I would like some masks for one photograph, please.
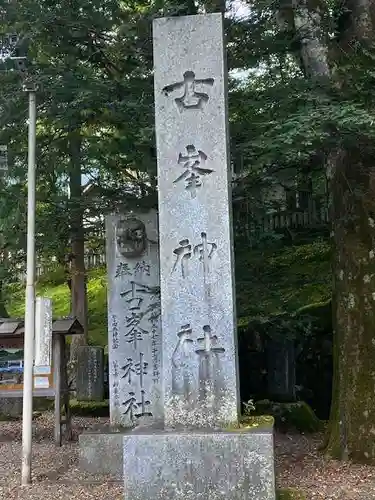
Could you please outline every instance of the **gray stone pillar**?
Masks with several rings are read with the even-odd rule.
[[[218,427],[236,424],[238,418],[239,398],[237,370],[236,323],[234,293],[233,248],[231,218],[231,201],[226,94],[226,67],[224,54],[222,21],[219,15],[178,17],[157,19],[154,24],[155,103],[158,170],[160,251],[161,257],[161,291],[163,338],[163,376],[166,427]]]

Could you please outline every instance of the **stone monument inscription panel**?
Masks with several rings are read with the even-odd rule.
[[[158,240],[156,211],[145,214],[130,214],[126,216],[109,216],[106,221],[107,233],[108,303],[108,332],[110,411],[111,424],[126,427],[136,427],[137,425],[158,423],[163,421],[163,406],[161,384],[161,339]]]

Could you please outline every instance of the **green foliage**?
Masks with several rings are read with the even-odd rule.
[[[251,250],[242,246],[236,245],[236,285],[239,325],[246,326],[250,317],[265,316],[287,312],[293,312],[306,304],[324,301],[329,299],[331,294],[331,285],[330,248],[327,241],[320,239],[309,243],[286,245],[288,246],[257,250]]]
[[[331,332],[331,322],[329,302],[320,302],[330,298],[330,284],[331,280],[328,245],[323,239],[313,243],[288,246],[281,248],[260,251],[240,248],[236,248],[237,284],[237,311],[239,318],[238,324],[241,332],[253,328],[268,335],[286,335],[294,338],[298,335],[305,335],[319,331]],[[106,346],[107,341],[107,279],[105,269],[99,268],[88,272],[89,336],[89,344]],[[70,313],[70,296],[63,269],[57,269],[39,279],[36,293],[53,298],[54,316],[64,316]],[[9,287],[7,305],[11,316],[24,317],[24,288],[18,286]],[[303,308],[308,303],[313,304]]]
[[[155,7],[141,1],[128,5],[115,0],[74,2],[64,0],[56,4],[46,1],[25,0],[19,7],[7,3],[2,20],[2,33],[17,33],[29,41],[29,77],[38,83],[37,101],[38,109],[37,138],[37,204],[36,208],[37,250],[40,260],[56,257],[61,266],[67,260],[78,214],[84,212],[86,227],[86,238],[90,247],[96,246],[97,234],[103,225],[102,215],[121,206],[126,210],[136,205],[151,206],[155,205],[155,157],[152,146],[153,129],[151,64],[150,19]],[[25,264],[25,182],[27,151],[27,134],[26,123],[27,105],[26,94],[21,90],[22,78],[14,72],[0,71],[0,143],[8,145],[10,170],[8,178],[0,181],[0,234],[2,238],[0,250],[5,246],[11,252],[0,268],[0,280],[12,281],[17,263]],[[94,182],[95,190],[79,195],[71,188],[76,183],[80,192],[81,173]],[[78,137],[78,148],[73,148],[74,139]]]
[[[106,273],[104,269],[95,269],[88,273],[89,322],[89,335],[91,344],[104,346],[107,342],[107,313],[106,290]],[[51,298],[53,302],[53,311],[54,317],[60,317],[68,315],[70,310],[70,292],[66,283],[54,283],[55,277],[54,273],[51,277],[46,277],[37,284],[37,294],[43,296]],[[8,309],[12,317],[23,317],[24,313],[24,289],[19,287],[12,287],[12,291],[9,295]]]
[[[239,428],[241,429],[267,430],[269,431],[273,429],[275,422],[273,417],[269,415],[259,415],[245,416],[245,415],[240,418],[240,423]]]

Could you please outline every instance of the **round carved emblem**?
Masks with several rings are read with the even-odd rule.
[[[128,218],[124,219],[120,219],[117,224],[116,231],[116,239],[119,252],[125,257],[136,257],[142,255],[146,248],[147,240],[146,229],[143,222],[135,218]]]

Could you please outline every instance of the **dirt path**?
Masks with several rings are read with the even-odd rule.
[[[123,484],[112,481],[108,478],[89,476],[80,472],[78,468],[78,443],[65,444],[62,448],[56,448],[53,443],[53,419],[51,414],[45,414],[34,423],[33,460],[33,486],[24,488],[20,487],[21,426],[20,422],[0,422],[0,498],[7,500],[75,500],[95,500],[100,499],[123,500]],[[375,467],[342,463],[326,459],[319,454],[317,448],[321,440],[321,436],[285,435],[277,434],[275,438],[275,449],[277,480],[278,486],[299,488],[305,491],[309,500],[375,500]],[[82,430],[107,421],[107,419],[94,419],[74,418],[74,429],[76,438]]]

